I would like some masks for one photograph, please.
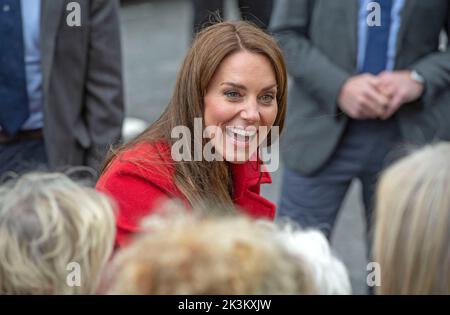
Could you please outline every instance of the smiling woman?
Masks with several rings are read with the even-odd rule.
[[[260,29],[246,22],[222,22],[209,27],[198,34],[179,71],[173,95],[168,106],[158,120],[134,140],[111,153],[106,163],[96,188],[113,196],[119,204],[117,245],[125,244],[130,233],[138,231],[140,218],[158,209],[161,201],[170,198],[180,199],[188,208],[208,203],[226,206],[236,205],[245,213],[253,217],[274,219],[276,206],[259,195],[260,183],[271,183],[269,175],[262,171],[262,162],[258,155],[258,147],[263,141],[271,146],[271,132],[263,131],[275,126],[281,132],[284,122],[286,102],[287,78],[283,55],[275,40]],[[194,156],[196,147],[211,145],[214,152],[224,158],[220,161],[200,158],[190,162],[175,160],[170,150],[176,141],[171,136],[174,129],[181,126],[195,136],[189,139],[188,153]],[[210,135],[211,140],[209,144],[195,128],[195,119],[202,119],[206,129],[216,128],[217,132]]]
[[[258,147],[257,145],[251,145],[251,143],[259,144],[261,139],[265,139],[268,134],[258,134],[259,126],[271,127],[274,123],[277,116],[278,108],[276,96],[277,88],[275,73],[269,59],[264,55],[243,50],[239,50],[224,59],[214,75],[209,85],[204,98],[204,117],[206,126],[217,126],[223,131],[219,137],[214,137],[214,147],[228,162],[237,162],[248,161]]]

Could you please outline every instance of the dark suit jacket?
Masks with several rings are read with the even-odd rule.
[[[287,166],[308,176],[319,170],[328,160],[338,145],[349,118],[344,115],[338,115],[337,99],[344,82],[357,72],[357,42],[358,0],[276,0],[271,23],[271,30],[279,40],[284,51],[291,79],[285,134],[282,137],[281,146],[283,157]],[[438,49],[441,29],[449,33],[450,28],[450,2],[446,0],[406,0],[402,13],[402,21],[398,36],[396,63],[396,70],[405,69],[415,69],[426,79],[426,92],[420,101],[403,105],[396,114],[404,141],[410,143],[421,144],[437,139],[450,140],[450,49],[443,52]]]
[[[72,165],[85,165],[97,168],[110,144],[117,142],[120,136],[123,117],[123,96],[120,36],[118,12],[118,0],[77,0],[81,8],[81,26],[71,27],[67,25],[67,5],[70,0],[41,0],[41,47],[43,83],[44,136],[50,168]]]

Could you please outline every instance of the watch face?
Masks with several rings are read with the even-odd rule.
[[[424,78],[418,73],[416,72],[418,71],[412,71],[411,74],[411,78],[415,81],[419,83],[424,84],[425,82]]]

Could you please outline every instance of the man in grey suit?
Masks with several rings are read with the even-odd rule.
[[[342,0],[338,1],[322,0],[280,0],[275,2],[271,25],[271,30],[279,40],[284,51],[291,79],[286,128],[281,142],[282,153],[285,164],[279,212],[280,216],[289,216],[304,226],[319,227],[330,237],[337,214],[349,185],[354,178],[359,178],[363,187],[363,199],[366,211],[367,227],[371,227],[373,195],[378,174],[391,158],[390,154],[398,144],[424,144],[437,139],[450,140],[450,50],[439,50],[440,31],[450,32],[450,2],[446,0]]]
[[[18,173],[32,170],[43,165],[47,169],[58,169],[63,167],[83,165],[97,169],[109,146],[119,140],[123,118],[123,96],[120,37],[118,12],[119,4],[117,0],[80,0],[76,1],[60,0],[0,0],[0,73],[0,173],[12,171]]]

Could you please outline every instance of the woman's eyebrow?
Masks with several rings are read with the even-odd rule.
[[[230,86],[244,90],[248,90],[247,89],[244,85],[232,82],[224,82],[219,85],[230,85]]]
[[[246,90],[248,89],[243,85],[238,83],[230,82],[224,82],[219,85],[228,85],[239,89]],[[272,84],[262,89],[262,91],[265,91],[270,90],[274,88],[276,88],[279,86],[276,84]]]

